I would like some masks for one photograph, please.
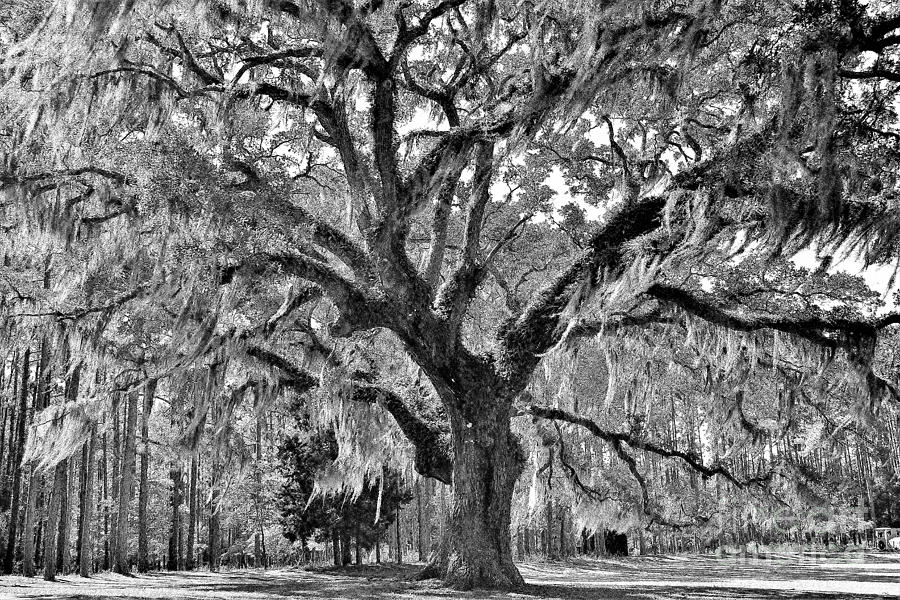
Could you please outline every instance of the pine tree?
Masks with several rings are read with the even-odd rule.
[[[122,574],[130,574],[131,568],[129,557],[129,508],[133,494],[136,452],[136,435],[138,404],[139,393],[135,391],[125,395],[125,419],[123,426],[122,457],[120,475],[118,483],[117,507],[118,515],[116,522],[116,532],[113,556],[113,571]]]
[[[90,577],[91,571],[93,546],[92,541],[92,527],[94,504],[94,488],[96,477],[95,469],[96,465],[95,451],[97,443],[97,429],[95,424],[90,430],[90,436],[83,449],[82,456],[82,476],[81,487],[78,541],[79,573],[82,577]]]
[[[20,373],[21,373],[21,382],[18,390],[19,394],[19,401],[16,418],[15,436],[11,436],[11,443],[15,440],[15,445],[9,454],[10,458],[9,463],[13,472],[9,522],[3,566],[3,574],[12,574],[15,557],[15,549],[17,538],[17,528],[19,520],[20,496],[25,466],[22,462],[26,440],[27,400],[29,390],[30,358],[30,347],[26,347],[22,357]]]
[[[141,440],[138,515],[138,571],[143,573],[149,571],[148,542],[148,529],[147,514],[149,498],[149,485],[148,478],[151,454],[150,450],[149,429],[149,421],[155,394],[156,382],[146,385],[144,390],[140,424],[140,430]]]

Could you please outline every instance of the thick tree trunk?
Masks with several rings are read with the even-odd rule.
[[[510,403],[491,398],[478,398],[466,403],[469,414],[477,414],[478,418],[469,420],[454,410],[451,414],[451,434],[453,449],[453,501],[441,550],[422,575],[439,577],[452,587],[463,589],[482,588],[515,589],[525,584],[513,562],[510,532],[512,494],[523,465],[522,450],[510,430],[509,415]]]
[[[156,385],[155,383],[148,383],[144,389],[144,397],[141,415],[141,452],[138,505],[138,571],[142,573],[150,571],[149,558],[149,551],[147,515],[149,496],[148,476],[150,456],[149,435],[149,420],[152,409]]]
[[[79,544],[78,554],[79,558],[79,572],[82,577],[90,577],[92,553],[91,532],[91,523],[93,518],[94,496],[93,491],[95,476],[95,461],[94,456],[97,439],[96,424],[91,429],[90,436],[84,447],[82,458],[83,462],[82,469],[82,487],[80,513]]]
[[[114,558],[114,571],[121,574],[130,574],[131,570],[128,558],[128,511],[133,491],[134,484],[135,458],[138,395],[135,391],[126,396],[126,417],[124,431],[124,444],[120,476],[118,500],[118,511]]]

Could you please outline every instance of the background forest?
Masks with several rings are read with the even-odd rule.
[[[0,6],[0,500],[3,573],[62,573],[385,560],[420,560],[429,575],[459,587],[520,587],[516,559],[620,551],[623,533],[631,552],[719,552],[787,546],[872,544],[874,526],[900,526],[900,315],[897,311],[900,21],[895,3],[841,0],[576,2],[491,0],[349,1],[13,0]]]

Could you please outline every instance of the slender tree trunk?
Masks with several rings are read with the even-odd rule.
[[[548,496],[546,506],[546,521],[547,543],[547,558],[553,560],[559,559],[559,551],[558,547],[555,543],[554,529],[554,516],[552,499]]]
[[[103,570],[108,570],[110,567],[110,517],[109,494],[108,463],[108,445],[105,431],[102,436],[101,479],[102,485],[103,513]]]
[[[96,476],[95,471],[95,451],[97,440],[97,428],[94,424],[91,428],[90,436],[83,451],[83,463],[82,474],[83,478],[80,513],[79,546],[79,571],[81,576],[89,578],[91,571],[92,554],[91,531],[91,523],[93,519],[94,497],[93,489]]]
[[[183,525],[178,531],[177,547],[178,551],[178,558],[177,562],[179,570],[184,570],[186,562],[185,560],[186,548],[186,534]],[[182,499],[184,496],[184,484],[182,481]]]
[[[453,587],[461,589],[482,588],[518,588],[525,584],[513,562],[510,532],[512,494],[524,462],[520,446],[510,430],[509,414],[511,402],[496,398],[476,396],[465,400],[470,419],[457,410],[450,410],[451,436],[453,451],[453,502],[448,519],[447,531],[436,559],[423,571],[423,576],[437,576]]]
[[[219,469],[217,457],[214,450],[213,463],[211,469],[212,473],[210,485],[210,509],[208,525],[208,529],[209,567],[211,572],[217,572],[219,568],[221,549],[220,514],[219,515],[220,495]]]
[[[565,558],[568,554],[568,547],[566,541],[566,526],[567,514],[561,505],[560,508],[559,513],[559,553],[560,557]]]
[[[83,509],[86,480],[86,471],[87,467],[86,458],[86,453],[88,442],[86,441],[82,446],[81,459],[78,464],[78,496],[78,509],[76,527],[76,543],[75,545],[76,555],[75,561],[80,573],[82,540],[82,533],[84,526],[84,513]]]
[[[43,476],[37,474],[36,469],[33,464],[30,468],[29,485],[26,503],[25,518],[23,533],[23,574],[27,577],[34,577],[36,573],[35,566],[35,518],[37,511],[37,501],[39,488],[43,487]]]
[[[180,519],[180,507],[182,503],[182,497],[183,477],[181,463],[176,460],[172,465],[170,473],[172,484],[171,505],[172,509],[171,516],[171,525],[169,539],[167,569],[171,571],[178,570],[179,566],[178,558],[180,553],[179,542],[181,526]]]
[[[265,553],[265,540],[263,514],[261,498],[262,486],[262,460],[263,456],[262,451],[262,415],[258,415],[256,421],[256,474],[256,485],[254,499],[256,511],[257,525],[257,531],[254,535],[254,561],[257,566],[261,565],[265,568],[267,560]],[[259,390],[256,388],[254,396],[254,406],[258,411],[259,395]]]
[[[362,564],[361,555],[361,549],[360,528],[358,520],[355,525],[355,563],[358,567]]]
[[[147,514],[149,495],[148,479],[150,455],[149,434],[149,421],[154,399],[156,385],[154,381],[146,385],[144,389],[144,398],[141,415],[141,453],[138,506],[138,571],[142,573],[150,571],[149,558],[147,519]]]
[[[69,495],[70,489],[70,478],[69,459],[64,459],[57,465],[57,469],[62,469],[63,484],[60,489],[59,502],[59,509],[58,528],[56,546],[56,554],[55,559],[57,563],[57,572],[66,573],[67,566],[66,553],[68,542],[70,511]],[[49,560],[51,555],[46,558]]]
[[[425,550],[423,530],[423,519],[422,502],[421,485],[419,481],[417,481],[415,487],[415,491],[417,507],[417,543],[418,547],[419,561],[424,562],[427,556]]]
[[[263,569],[267,568],[268,564],[268,558],[266,546],[266,542],[265,531],[263,525],[263,519],[261,513],[258,517],[259,527],[258,537],[260,544],[261,548],[260,563]]]
[[[332,541],[333,559],[334,565],[339,567],[343,565],[341,565],[341,561],[340,542],[338,532],[336,528],[333,528],[331,533]]]
[[[186,570],[193,570],[194,566],[194,548],[196,531],[197,515],[197,495],[198,459],[196,455],[193,455],[191,463],[189,489],[188,493],[189,513],[188,530],[186,548],[186,559],[185,566]]]
[[[36,528],[35,543],[36,553],[35,560],[38,568],[43,569],[43,538],[44,526],[45,524],[43,520],[39,520]],[[51,498],[46,493],[46,489],[42,489],[41,496],[41,500],[45,499],[48,504]],[[43,502],[41,502],[42,506],[43,509]]]
[[[111,505],[109,509],[110,517],[109,535],[107,541],[109,549],[109,563],[106,568],[114,568],[115,558],[117,554],[118,530],[118,521],[119,511],[112,508],[119,506],[121,459],[123,454],[121,444],[121,397],[117,394],[113,394],[111,407],[113,432],[111,443],[112,454],[111,459],[112,463],[109,484],[111,491]]]
[[[38,472],[33,464],[30,468],[28,495],[26,500],[25,517],[25,522],[23,534],[23,574],[32,578],[36,573],[35,564],[36,540],[35,523],[41,524],[37,504],[40,493],[44,486],[44,475]],[[36,386],[33,403],[35,415],[49,405],[49,398],[51,381],[50,354],[50,344],[45,337],[42,342],[41,351],[36,378]]]
[[[70,570],[71,564],[70,540],[72,499],[74,495],[73,491],[74,473],[74,461],[68,457],[61,462],[65,470],[65,484],[60,500],[60,515],[58,525],[59,529],[56,547],[57,552],[56,556],[58,572],[66,573]],[[65,402],[69,404],[77,402],[80,386],[80,365],[76,364],[71,370],[70,374],[66,379],[64,395]],[[68,337],[64,343],[65,357],[65,363],[69,364]]]
[[[8,407],[9,435],[6,444],[2,450],[6,450],[6,455],[8,459],[5,465],[0,465],[0,482],[7,483],[9,475],[14,467],[16,448],[16,431],[17,425],[16,418],[17,412],[15,404],[16,399],[20,398],[19,388],[20,376],[20,355],[17,349],[13,355],[11,365],[11,376],[10,380],[11,388],[11,397],[13,400]],[[5,557],[5,547],[4,549],[4,559]]]
[[[19,406],[16,424],[15,447],[10,453],[10,465],[13,470],[12,492],[6,550],[3,563],[3,574],[12,574],[15,555],[15,547],[17,536],[17,527],[19,519],[20,496],[24,467],[22,463],[26,438],[26,430],[28,387],[30,367],[30,348],[26,348],[23,355],[21,373],[21,384],[19,390]]]
[[[23,574],[28,577],[33,577],[36,573],[35,563],[36,543],[36,537],[35,524],[41,525],[37,502],[44,485],[44,475],[38,472],[35,465],[30,465],[28,496],[26,502],[23,538]],[[51,379],[49,342],[45,339],[42,343],[41,354],[38,367],[39,374],[34,397],[34,415],[49,405],[49,392]]]
[[[395,527],[396,525],[396,560],[397,564],[402,564],[403,560],[403,553],[401,539],[401,510],[398,505],[397,511]]]
[[[0,480],[2,480],[6,463],[4,460],[6,458],[5,451],[7,421],[12,411],[12,407],[8,407],[4,405],[0,405]],[[3,370],[5,369],[5,364],[0,362],[0,379],[2,379]],[[13,430],[13,425],[10,424],[9,428]],[[2,383],[0,383],[0,387],[2,387]],[[16,398],[15,394],[13,397]]]
[[[134,482],[137,415],[138,392],[132,392],[126,396],[126,418],[124,432],[124,442],[118,499],[118,511],[116,540],[114,556],[114,571],[121,574],[129,574],[131,570],[128,559],[128,511],[133,493]]]
[[[53,489],[51,493],[46,524],[44,530],[44,549],[43,553],[44,573],[44,580],[54,581],[57,573],[57,537],[59,525],[61,502],[67,483],[67,470],[64,462],[59,462],[55,469]]]
[[[346,529],[342,529],[340,533],[341,543],[341,566],[347,566],[351,564],[352,557],[351,552],[351,538],[350,534]]]

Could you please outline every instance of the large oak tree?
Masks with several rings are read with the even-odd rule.
[[[443,545],[426,571],[458,587],[522,585],[509,544],[511,497],[524,460],[510,422],[519,412],[580,425],[623,450],[629,444],[670,456],[627,433],[605,431],[584,416],[528,403],[527,386],[544,354],[581,338],[694,316],[722,329],[746,332],[771,328],[802,342],[845,352],[873,399],[893,391],[870,367],[875,338],[890,321],[853,308],[810,305],[800,314],[790,306],[753,303],[755,291],[725,285],[701,267],[751,250],[772,257],[813,245],[823,254],[856,248],[875,261],[893,255],[898,134],[893,113],[900,20],[891,7],[851,2],[524,2],[477,0],[354,3],[344,0],[237,2],[134,1],[120,4],[86,1],[15,3],[8,31],[2,102],[8,110],[2,182],[23,218],[50,218],[69,240],[81,240],[121,218],[160,231],[185,224],[224,286],[290,276],[317,286],[288,299],[274,317],[234,339],[249,356],[281,372],[281,384],[307,390],[318,382],[298,365],[308,353],[339,363],[342,359],[310,342],[281,352],[267,341],[270,325],[321,292],[335,310],[327,334],[352,340],[367,331],[387,331],[422,372],[440,408],[414,406],[372,374],[349,371],[351,396],[388,410],[414,447],[417,471],[453,485],[453,504]],[[145,298],[161,280],[159,269],[145,263],[137,285],[60,317],[76,318]],[[481,315],[494,324],[489,341],[473,323]],[[702,472],[723,472],[720,465],[690,464]],[[215,323],[210,321],[202,350],[208,350]],[[589,206],[600,218],[584,220]]]

